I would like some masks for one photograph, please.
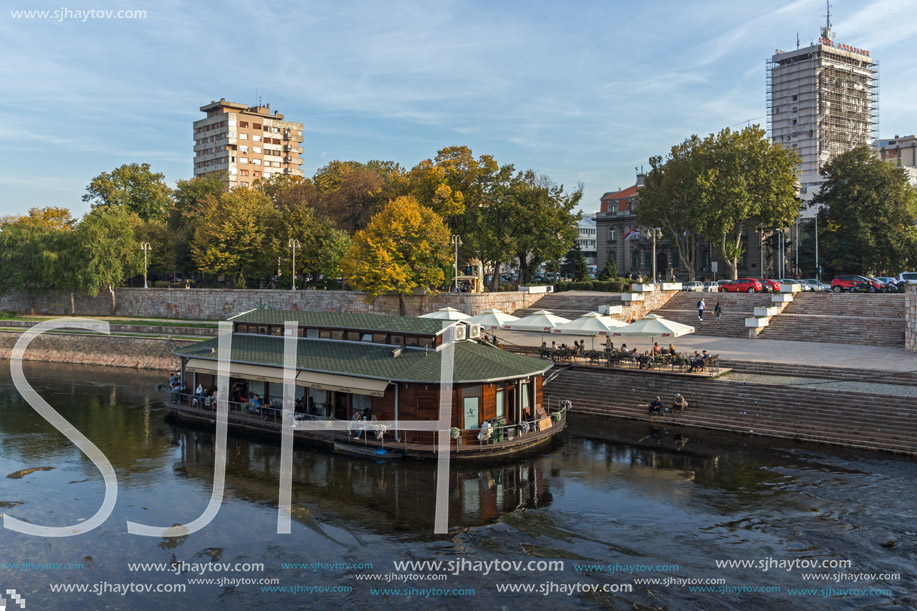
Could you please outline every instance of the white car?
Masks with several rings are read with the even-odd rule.
[[[687,281],[682,283],[682,291],[695,292],[700,292],[704,291],[704,283],[699,281]]]
[[[898,276],[899,281],[905,282],[908,284],[917,284],[917,272],[903,272]]]
[[[814,291],[814,287],[807,283],[801,280],[784,279],[780,279],[779,282],[781,286],[786,285],[799,284],[803,292],[807,292]]]
[[[805,285],[810,286],[813,291],[820,292],[831,292],[831,285],[827,283],[822,282],[816,279],[804,279],[799,281]]]
[[[704,289],[703,287],[704,292],[718,292],[720,285],[716,282],[708,281],[703,283]]]

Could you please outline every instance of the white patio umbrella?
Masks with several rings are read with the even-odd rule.
[[[488,309],[482,313],[464,320],[467,324],[477,324],[486,329],[501,329],[506,324],[513,323],[521,319],[520,318],[502,312],[496,309]]]
[[[452,307],[445,307],[435,311],[419,316],[421,318],[425,318],[456,321],[460,320],[464,321],[471,317]]]
[[[628,323],[614,319],[609,316],[603,315],[597,312],[589,312],[579,318],[567,323],[560,325],[552,331],[558,334],[588,336],[592,336],[592,347],[594,350],[594,340],[596,335],[610,335],[615,329],[624,327]]]
[[[549,311],[545,310],[540,310],[529,316],[520,319],[516,321],[504,324],[503,328],[507,330],[544,332],[551,331],[560,325],[570,322],[568,319],[555,315]]]
[[[656,337],[664,338],[669,337],[673,338],[696,332],[693,327],[669,320],[654,314],[645,315],[641,320],[613,330],[611,335],[615,337],[651,337],[652,340]]]

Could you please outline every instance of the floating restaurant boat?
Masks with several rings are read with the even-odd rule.
[[[363,314],[270,310],[253,310],[233,317],[229,369],[229,426],[235,430],[279,435],[284,423],[282,405],[284,376],[285,322],[295,322],[295,411],[287,417],[296,438],[321,443],[338,452],[384,458],[436,456],[446,445],[455,459],[505,456],[543,446],[566,428],[566,406],[545,406],[542,395],[543,376],[552,363],[503,350],[478,340],[479,327],[435,319]],[[177,419],[205,423],[215,423],[219,338],[215,338],[173,350],[180,359],[181,389],[163,390],[165,403]],[[443,397],[442,405],[451,412],[440,420],[442,379],[451,361],[451,397]],[[448,435],[437,434],[448,428]]]

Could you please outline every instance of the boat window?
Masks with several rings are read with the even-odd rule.
[[[283,333],[283,327],[274,325],[270,327],[270,334],[274,336],[281,336]]]
[[[385,334],[373,334],[372,339],[373,343],[388,343],[387,340],[387,335]]]
[[[318,329],[310,328],[306,330],[306,337],[309,338],[317,338],[319,337],[319,333]]]
[[[417,346],[418,344],[418,338],[415,336],[406,336],[404,339],[405,343],[405,346]]]
[[[248,328],[249,329],[248,325],[239,324],[238,326],[237,324],[237,332],[242,333],[247,333],[249,332]]]
[[[367,333],[362,335],[360,341],[367,342],[372,342],[373,337],[371,333]]]
[[[323,329],[319,331],[319,337],[325,339],[330,339],[331,337],[331,331],[327,329]]]
[[[433,338],[427,337],[422,337],[418,339],[418,344],[420,347],[431,348],[433,347]]]
[[[346,339],[345,338],[345,332],[342,330],[331,330],[330,335],[331,339],[340,340]]]
[[[347,331],[346,334],[346,339],[349,341],[360,341],[360,333],[357,331]]]
[[[496,390],[496,417],[501,418],[505,417],[505,394],[503,388]]]
[[[298,337],[305,337],[306,335],[306,329],[303,327],[298,327],[297,333]]]
[[[529,389],[529,385],[528,381],[522,381],[521,386],[521,392],[522,408],[526,409],[530,407]]]
[[[392,335],[391,338],[391,343],[397,345],[402,345],[403,341],[403,337],[399,335]]]
[[[258,326],[257,331],[258,334],[262,334],[267,335],[268,333],[268,327],[264,325],[260,325],[262,326]]]

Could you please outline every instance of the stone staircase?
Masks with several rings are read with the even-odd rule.
[[[771,305],[771,294],[718,293],[681,292],[674,296],[661,308],[652,312],[670,320],[695,327],[697,335],[748,338],[748,332],[745,326],[745,318],[752,315],[755,307]],[[703,296],[707,307],[703,322],[698,322],[696,305]],[[722,305],[723,313],[720,321],[716,321],[713,310],[717,301]]]
[[[897,372],[880,369],[881,363],[874,363],[875,367],[867,368],[857,368],[811,365],[801,366],[797,364],[756,361],[720,359],[720,367],[739,373],[828,379],[842,381],[859,381],[892,385],[917,386],[917,372],[906,371],[902,372]]]
[[[619,293],[612,293],[588,291],[568,291],[564,292],[546,294],[528,308],[516,310],[513,315],[521,318],[540,310],[547,310],[558,316],[570,319],[575,319],[589,312],[596,311],[603,305],[622,305]]]
[[[760,337],[766,339],[888,346],[904,346],[905,318],[904,309],[905,303],[904,294],[849,294],[801,293],[777,316],[771,319],[769,326],[762,330]]]
[[[625,419],[743,433],[874,450],[882,450],[913,455],[917,454],[917,399],[846,391],[811,390],[795,386],[777,386],[660,375],[648,376],[637,373],[597,371],[575,366],[566,370],[543,389],[546,405],[553,407],[566,398],[572,402],[574,412],[602,415]],[[664,405],[670,408],[675,392],[680,392],[692,402],[699,402],[699,407],[683,413],[650,417],[641,405],[660,395]]]

